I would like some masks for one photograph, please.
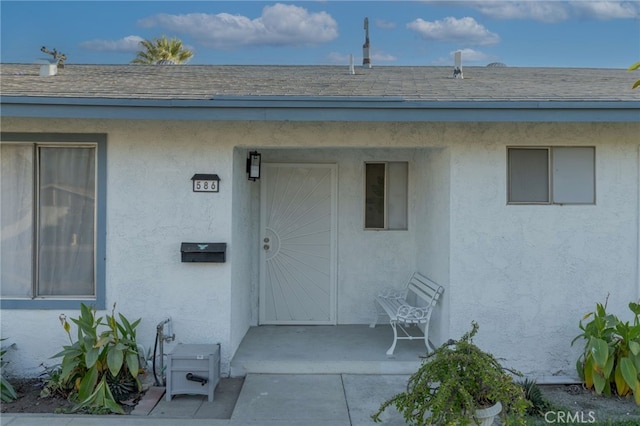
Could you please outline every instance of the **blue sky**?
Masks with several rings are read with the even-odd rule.
[[[463,65],[469,66],[500,62],[510,66],[536,66],[626,68],[640,60],[640,1],[538,1],[475,0],[471,1],[204,1],[18,1],[2,0],[0,4],[1,30],[0,58],[3,63],[33,63],[48,56],[40,52],[41,45],[65,53],[69,64],[126,64],[136,57],[140,40],[166,36],[179,38],[195,54],[189,64],[348,64],[352,54],[356,65],[362,64],[365,16],[369,21],[371,65],[453,65],[453,51],[463,51]]]

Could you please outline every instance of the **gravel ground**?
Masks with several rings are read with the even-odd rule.
[[[550,424],[554,423],[559,424],[568,423],[581,424],[592,424],[596,422],[621,421],[628,421],[630,425],[640,425],[640,406],[636,405],[633,397],[625,398],[614,396],[609,398],[596,394],[580,385],[539,385],[543,395],[553,404],[567,410],[568,414],[561,415],[556,412],[547,412],[545,423]]]

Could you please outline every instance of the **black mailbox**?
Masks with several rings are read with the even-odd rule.
[[[226,243],[189,243],[183,242],[181,245],[181,258],[182,262],[213,262],[222,263],[226,261]]]

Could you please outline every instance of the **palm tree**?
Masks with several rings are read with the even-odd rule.
[[[143,40],[140,43],[144,49],[138,52],[136,58],[130,62],[136,64],[181,64],[186,62],[193,56],[193,52],[187,49],[184,49],[182,41],[176,38],[169,39],[165,36],[151,40]]]
[[[635,70],[640,69],[640,62],[638,62],[634,64],[627,70],[631,71]],[[637,80],[632,87],[633,89],[640,87],[640,80]]]

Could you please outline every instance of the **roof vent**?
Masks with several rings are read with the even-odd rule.
[[[349,74],[354,75],[355,75],[354,62],[353,58],[353,54],[350,54],[350,61],[349,70]]]
[[[365,38],[365,42],[363,46],[363,67],[366,67],[371,68],[371,62],[369,52],[370,43],[369,38],[369,24],[368,19],[366,16],[364,20]]]
[[[39,75],[42,77],[53,76],[57,75],[58,67],[58,60],[53,61],[46,59],[42,60],[38,60],[38,62],[41,66],[40,67],[40,71]]]
[[[54,47],[53,51],[48,50],[45,46],[42,46],[40,51],[51,55],[53,57],[50,59],[43,59],[38,61],[41,65],[40,72],[40,76],[52,76],[57,75],[58,68],[64,68],[64,62],[67,58],[65,54],[58,52]]]
[[[456,51],[454,55],[454,66],[453,77],[459,79],[463,79],[462,65],[462,52],[460,51]]]

